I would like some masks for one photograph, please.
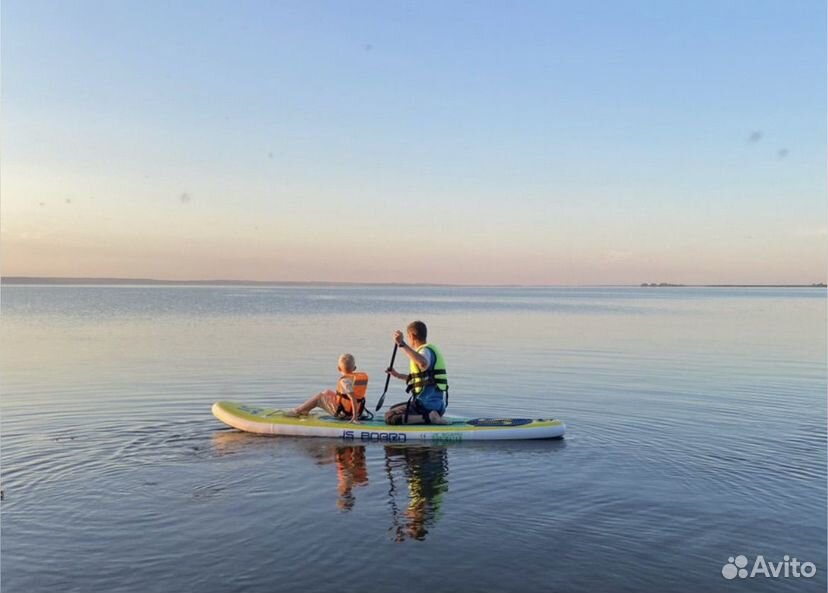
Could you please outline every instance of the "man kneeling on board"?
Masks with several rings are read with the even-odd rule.
[[[396,344],[410,359],[409,374],[399,373],[392,367],[387,370],[387,374],[406,381],[407,385],[406,392],[411,394],[408,401],[392,406],[385,415],[385,422],[390,425],[409,424],[449,424],[443,417],[448,403],[448,386],[445,362],[439,347],[427,342],[427,326],[421,321],[415,321],[407,326],[407,335],[410,346],[405,340],[401,331],[395,331],[394,338]]]
[[[356,363],[352,354],[346,353],[339,356],[338,367],[341,376],[337,383],[337,391],[327,390],[319,393],[312,397],[299,407],[284,414],[289,417],[306,416],[314,409],[318,407],[326,411],[333,416],[340,419],[351,418],[351,422],[358,423],[363,413],[367,413],[370,419],[374,416],[365,410],[365,395],[367,390],[368,374],[356,371]]]

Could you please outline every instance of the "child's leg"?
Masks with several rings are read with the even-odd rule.
[[[324,396],[324,392],[321,392],[308,399],[305,403],[298,407],[292,410],[292,415],[301,416],[308,415],[311,410],[315,409],[319,405],[320,399]]]

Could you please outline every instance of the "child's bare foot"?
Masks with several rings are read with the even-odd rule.
[[[298,411],[295,409],[291,410],[289,410],[284,412],[284,416],[287,417],[291,418],[295,418],[303,416],[305,416],[308,414],[303,414]]]

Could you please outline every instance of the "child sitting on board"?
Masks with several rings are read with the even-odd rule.
[[[368,377],[366,373],[356,371],[355,359],[352,354],[346,353],[339,357],[338,366],[341,376],[338,381],[336,391],[326,390],[312,397],[299,407],[284,414],[289,417],[307,416],[314,408],[321,408],[333,416],[342,419],[350,418],[352,423],[359,423],[360,418],[365,410],[365,394],[367,390]]]

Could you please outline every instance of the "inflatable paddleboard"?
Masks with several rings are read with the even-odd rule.
[[[444,425],[386,425],[379,413],[377,419],[356,424],[327,415],[313,415],[302,417],[287,417],[284,410],[269,409],[230,402],[221,401],[213,404],[212,412],[215,417],[226,424],[240,430],[258,434],[338,438],[349,441],[409,442],[435,441],[439,442],[477,440],[515,440],[561,438],[565,432],[565,423],[556,419],[494,418],[462,418],[445,416],[451,423]]]

